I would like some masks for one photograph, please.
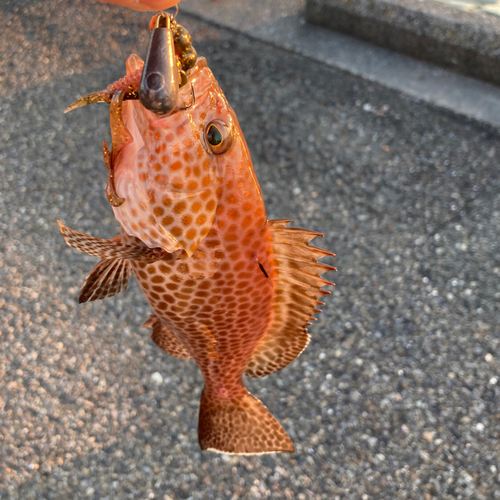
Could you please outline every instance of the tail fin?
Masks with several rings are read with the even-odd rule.
[[[221,397],[204,389],[201,398],[198,431],[198,436],[201,449],[234,454],[259,454],[284,451],[293,452],[294,448],[290,438],[278,422],[260,401],[243,388],[242,392],[236,397]]]

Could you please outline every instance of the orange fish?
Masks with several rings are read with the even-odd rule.
[[[288,435],[263,404],[245,389],[241,376],[262,377],[284,368],[300,354],[310,341],[306,330],[324,292],[321,287],[332,284],[319,276],[334,267],[316,261],[333,253],[308,245],[319,233],[287,227],[288,220],[268,220],[261,192],[246,143],[235,115],[204,59],[200,57],[189,71],[187,84],[179,89],[178,105],[171,114],[162,118],[145,109],[138,100],[124,100],[137,90],[144,62],[133,54],[127,59],[127,76],[99,94],[103,99],[87,98],[86,102],[110,100],[112,151],[104,147],[105,160],[110,172],[107,192],[122,234],[106,240],[79,233],[59,223],[68,246],[101,258],[89,275],[81,291],[80,303],[110,297],[126,289],[130,274],[134,274],[154,313],[143,326],[152,328],[152,339],[161,349],[178,358],[193,358],[204,376],[205,384],[201,397],[198,432],[200,448],[219,452],[245,454],[292,451],[294,447]]]

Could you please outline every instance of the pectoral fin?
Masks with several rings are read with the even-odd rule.
[[[94,267],[87,277],[79,295],[79,303],[83,303],[98,300],[113,296],[127,289],[131,273],[131,264],[129,259],[117,259],[111,258],[109,259],[101,259],[99,263]]]
[[[159,248],[150,248],[145,245],[129,245],[123,244],[115,238],[108,240],[94,237],[84,233],[81,233],[70,228],[58,221],[59,227],[68,246],[93,256],[99,257],[102,259],[126,259],[139,260],[149,262],[153,262],[159,259],[163,259],[168,260],[175,259],[177,255],[168,253]]]

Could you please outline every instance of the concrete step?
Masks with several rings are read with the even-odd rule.
[[[383,47],[398,51],[423,60],[429,61],[474,77],[500,84],[500,18],[489,14],[465,12],[449,5],[431,0],[358,0],[354,2],[347,0],[306,0],[306,17],[309,22],[369,41]]]

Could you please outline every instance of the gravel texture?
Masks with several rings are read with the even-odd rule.
[[[322,244],[337,253],[337,287],[311,331],[313,341],[297,361],[276,375],[246,383],[282,423],[296,444],[295,454],[239,457],[199,452],[196,435],[197,413],[202,381],[194,362],[171,358],[153,345],[142,325],[150,309],[134,283],[126,293],[99,303],[77,305],[78,290],[95,260],[64,245],[55,220],[100,237],[112,237],[118,230],[104,192],[107,174],[101,156],[101,140],[109,137],[106,105],[93,105],[63,116],[64,108],[82,94],[99,89],[123,75],[125,56],[132,50],[145,54],[147,16],[79,0],[71,3],[53,0],[17,2],[10,0],[1,4],[0,71],[0,499],[8,499],[288,499],[500,499],[499,241],[500,227],[499,132],[384,88],[237,34],[185,17],[179,19],[192,33],[199,53],[205,55],[238,115],[251,150],[270,218],[293,218],[297,226],[325,232]]]

